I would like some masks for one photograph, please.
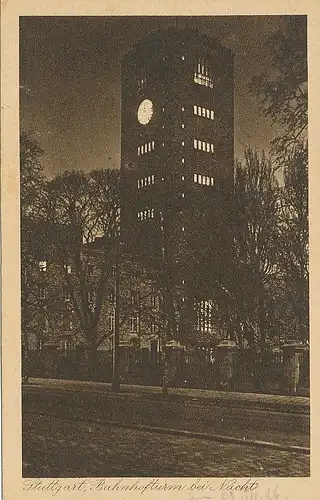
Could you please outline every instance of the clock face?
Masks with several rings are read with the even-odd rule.
[[[138,108],[138,112],[137,114],[138,120],[140,124],[145,125],[149,123],[153,115],[154,109],[152,101],[148,99],[144,99],[140,104]]]

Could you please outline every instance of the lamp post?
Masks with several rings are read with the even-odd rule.
[[[120,251],[120,229],[117,234],[116,249],[116,256],[115,279],[115,320],[113,340],[113,356],[112,385],[111,387],[113,392],[118,392],[120,389],[120,373],[119,369],[120,353],[120,267],[119,263]]]

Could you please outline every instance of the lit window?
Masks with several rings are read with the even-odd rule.
[[[140,145],[138,148],[138,155],[140,155]]]
[[[66,302],[70,302],[71,298],[71,292],[69,288],[68,287],[64,287],[64,299]]]
[[[206,177],[204,176],[202,176],[202,184],[205,185],[206,183]]]
[[[131,332],[136,333],[138,332],[139,318],[138,316],[132,316],[130,320],[130,330]]]
[[[202,141],[198,140],[198,149],[201,150],[201,142]]]
[[[182,60],[185,60],[185,56],[183,54],[181,57]]]
[[[185,128],[185,124],[183,124],[180,126],[184,129]]]
[[[206,185],[209,186],[210,185],[210,181],[209,177],[206,177]]]
[[[138,188],[140,188],[140,180],[136,181],[138,182]]]
[[[197,174],[194,174],[194,182],[197,182]]]
[[[165,127],[164,123],[162,126],[163,130]]]
[[[155,143],[156,142],[152,141],[152,150],[156,149],[155,148]]]
[[[114,332],[115,328],[115,311],[116,310],[112,309],[109,314],[109,330],[110,332]]]
[[[164,141],[162,144],[163,148],[165,145]]]
[[[209,152],[210,152],[210,145],[211,144],[207,143],[207,147],[206,151]]]
[[[182,284],[185,284],[185,279],[182,279]]]
[[[183,107],[180,109],[183,111],[185,111],[185,108]]]
[[[194,147],[196,150],[197,146],[197,141],[198,140],[194,139]]]
[[[211,144],[211,153],[214,153],[214,146],[215,145]]]
[[[206,108],[194,105],[193,110],[194,108],[194,114],[198,115],[198,116],[213,120],[214,118],[214,111]]]
[[[43,260],[44,261],[39,261],[39,270],[42,272],[46,272],[47,270],[47,261]]]
[[[203,300],[198,304],[197,317],[197,323],[198,331],[200,331],[206,333],[211,333],[213,329],[212,314],[213,304],[212,306],[212,301],[208,300]]]
[[[185,196],[184,192],[183,194],[182,192],[182,198],[186,197]]]
[[[185,163],[185,159],[183,157],[181,161],[183,162],[181,163]]]
[[[185,180],[185,176],[182,176],[182,180],[184,181]]]
[[[88,296],[88,302],[89,308],[93,311],[95,307],[96,299],[96,292],[93,290],[89,291],[88,290],[87,298]]]
[[[183,147],[185,144],[185,142],[183,140],[181,144],[182,144]]]
[[[211,186],[215,185],[214,184],[214,180],[211,176]]]
[[[45,286],[41,286],[39,289],[39,299],[41,300],[45,300],[47,296],[47,288]]]
[[[72,269],[71,268],[71,264],[64,264],[64,270],[67,274],[71,274]]]
[[[202,179],[201,175],[198,174],[198,183],[201,184],[201,179]]]
[[[211,70],[207,61],[205,61],[199,60],[197,64],[196,69],[194,75],[194,82],[200,85],[207,86],[205,87],[213,88],[213,81],[211,75]]]
[[[162,107],[162,111],[164,112],[165,111],[165,107]]]
[[[144,147],[144,151],[146,154],[148,150],[148,146],[146,143]]]
[[[182,232],[186,231],[185,230],[184,226],[183,228],[182,226]]]
[[[153,291],[150,296],[150,302],[151,306],[156,307],[157,305],[157,296],[155,292],[156,291]]]
[[[151,152],[151,143],[148,143],[148,151]]]
[[[155,181],[155,176],[153,175],[151,176],[152,182],[153,185]]]

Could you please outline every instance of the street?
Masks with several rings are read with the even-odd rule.
[[[239,477],[278,476],[305,476],[309,474],[309,414],[303,398],[274,397],[274,407],[262,405],[271,403],[271,399],[262,395],[229,395],[230,401],[220,405],[214,392],[202,394],[196,391],[180,390],[178,395],[173,392],[166,398],[152,388],[144,388],[144,393],[132,387],[117,394],[111,392],[106,385],[63,382],[50,382],[43,380],[23,387],[23,477],[160,476],[235,476]],[[232,398],[242,398],[241,405],[236,405]],[[300,447],[299,453],[293,451],[292,446]],[[257,409],[253,401],[259,402]],[[261,445],[261,441],[269,443]]]
[[[88,421],[97,419],[115,421],[130,425],[134,424],[184,430],[232,437],[246,440],[251,439],[276,443],[284,445],[309,447],[309,415],[283,409],[281,404],[277,404],[277,410],[258,408],[253,404],[249,406],[235,406],[231,404],[221,404],[213,399],[191,396],[189,390],[184,391],[185,396],[176,396],[172,393],[164,400],[161,394],[132,392],[126,392],[115,394],[107,390],[96,390],[94,386],[86,389],[79,385],[68,384],[69,390],[62,384],[58,383],[54,389],[50,385],[36,386],[25,386],[23,392],[23,412],[34,411],[39,415],[49,415]]]
[[[224,477],[262,477],[269,476],[278,477],[309,476],[309,456],[265,448],[220,443],[200,439],[163,435],[129,429],[116,428],[106,425],[68,420],[45,415],[41,417],[34,414],[26,413],[23,419],[23,477],[123,477],[127,476],[146,477],[150,476],[165,477]]]

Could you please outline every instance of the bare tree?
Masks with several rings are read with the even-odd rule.
[[[284,173],[284,185],[282,189],[281,218],[280,234],[278,240],[278,253],[279,265],[282,274],[281,281],[283,292],[290,306],[294,318],[291,335],[300,340],[308,341],[309,335],[309,241],[308,214],[308,162],[307,151],[304,145],[298,145],[287,166]]]
[[[100,170],[84,173],[79,171],[73,172],[66,172],[53,179],[48,185],[47,211],[48,223],[57,228],[57,233],[52,235],[48,243],[51,258],[60,265],[73,309],[84,336],[84,343],[90,358],[89,365],[92,373],[96,359],[96,351],[108,334],[98,328],[107,294],[107,282],[114,279],[114,270],[116,263],[116,250],[119,231],[119,172],[114,170]]]
[[[304,143],[307,133],[308,120],[307,115],[308,111],[307,60],[307,31],[306,16],[289,17],[285,28],[273,34],[267,41],[267,46],[271,55],[270,68],[269,72],[254,78],[252,82],[252,88],[262,97],[262,104],[265,114],[272,119],[273,123],[279,127],[279,134],[272,142],[271,146],[279,165],[283,167],[283,162],[287,162],[290,157],[295,155],[295,148],[298,143]]]
[[[44,202],[45,180],[41,160],[44,153],[37,141],[29,134],[22,132],[20,136],[20,204],[21,226],[21,324],[22,333],[24,378],[26,382],[28,378],[29,348],[29,333],[34,330],[36,335],[40,334],[37,328],[35,320],[39,315],[42,310],[42,304],[39,295],[40,286],[38,272],[40,248],[39,247],[41,243],[35,238],[34,229],[36,225],[40,224],[44,216]]]

